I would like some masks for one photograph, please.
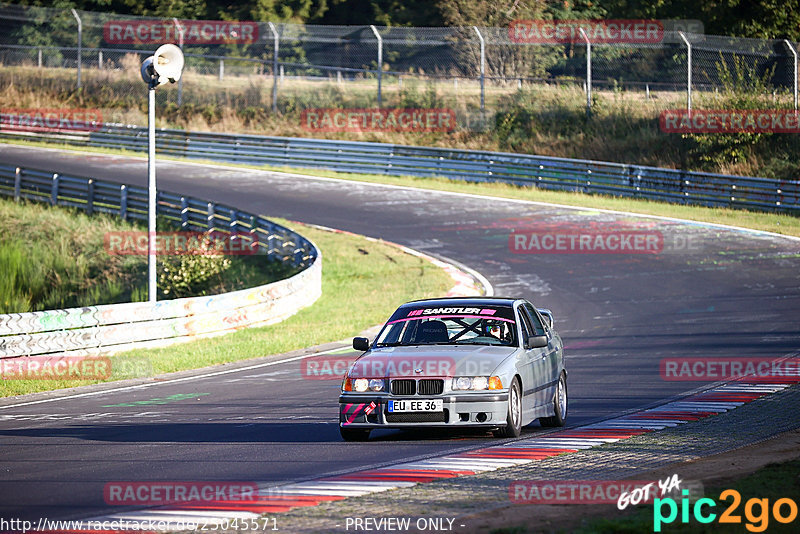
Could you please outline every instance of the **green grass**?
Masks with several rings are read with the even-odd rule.
[[[0,313],[15,313],[147,300],[147,257],[142,255],[112,255],[106,250],[105,237],[108,232],[145,232],[143,225],[105,214],[90,217],[81,211],[32,202],[17,203],[6,198],[0,198],[0,290]],[[215,294],[259,285],[290,276],[295,270],[281,263],[266,261],[264,256],[181,255],[159,257],[159,284],[160,298],[174,298]],[[171,230],[160,223],[159,230]]]
[[[18,203],[5,199],[0,200],[0,313],[22,312],[137,300],[147,296],[141,290],[146,279],[146,257],[110,255],[104,250],[104,236],[107,232],[132,231],[137,229],[134,225],[112,216],[102,215],[91,217],[71,209],[55,208],[39,203]]]
[[[353,336],[366,328],[384,322],[399,304],[412,299],[443,295],[454,283],[448,275],[425,260],[407,254],[392,246],[361,237],[328,232],[278,219],[272,219],[295,229],[319,245],[323,255],[322,295],[316,303],[279,324],[242,330],[222,336],[184,343],[165,348],[133,350],[112,358],[112,369],[123,368],[121,379],[138,374],[157,374],[204,367],[290,351]],[[0,397],[78,386],[94,382],[84,381],[7,380],[0,387]],[[111,379],[118,378],[114,372]]]
[[[707,487],[704,492],[705,497],[713,499],[717,504],[712,511],[718,515],[715,521],[704,525],[695,520],[690,510],[688,523],[681,525],[681,515],[679,507],[677,519],[670,524],[663,526],[661,532],[668,533],[740,533],[744,532],[793,533],[798,532],[798,518],[788,524],[783,524],[775,520],[772,515],[772,508],[776,500],[790,497],[798,506],[798,483],[800,475],[800,459],[787,462],[767,465],[750,475],[735,480],[732,484]],[[622,517],[612,519],[606,518],[592,520],[574,532],[581,534],[605,534],[653,532],[653,505],[638,506],[631,512]],[[741,494],[741,501],[736,509],[732,510],[732,514],[740,516],[741,524],[720,524],[719,517],[733,502],[732,498],[720,499],[721,491],[733,488]],[[769,499],[768,519],[763,524],[760,506],[753,506],[751,519],[746,516],[746,504],[751,499]],[[781,512],[785,516],[789,514],[789,507],[784,505]],[[704,506],[703,513],[708,515],[709,507]],[[664,506],[664,515],[668,514],[668,508]]]

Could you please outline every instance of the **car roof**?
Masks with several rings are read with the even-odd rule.
[[[513,306],[514,302],[522,299],[518,298],[496,297],[487,297],[476,296],[472,297],[450,297],[426,299],[411,301],[399,307],[416,307],[421,305],[430,306],[479,306],[483,305],[506,306]]]

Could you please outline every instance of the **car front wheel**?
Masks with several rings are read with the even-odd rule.
[[[493,432],[495,437],[504,438],[512,438],[519,437],[521,432],[521,422],[522,402],[521,391],[518,379],[514,378],[509,389],[507,419],[505,426]]]

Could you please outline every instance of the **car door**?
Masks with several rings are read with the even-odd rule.
[[[547,387],[548,378],[546,360],[546,348],[524,348],[524,357],[527,379],[524,377],[523,391],[524,397],[529,403],[530,409],[541,406],[544,402],[546,392],[542,390]],[[519,306],[518,313],[522,330],[522,344],[525,345],[528,336],[539,335],[534,327],[529,314],[523,306]]]
[[[522,305],[531,323],[536,335],[546,335],[548,342],[548,346],[538,350],[542,350],[541,360],[536,368],[540,375],[542,383],[545,387],[542,390],[542,404],[548,404],[554,397],[560,372],[559,359],[559,343],[554,332],[530,303],[526,302]]]

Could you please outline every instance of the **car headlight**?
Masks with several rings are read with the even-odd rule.
[[[360,392],[366,392],[369,390],[377,392],[381,392],[385,390],[385,379],[380,379],[352,378],[346,377],[343,382],[342,387],[342,392],[349,392],[353,391]]]
[[[480,376],[476,377],[457,377],[453,379],[452,388],[454,390],[495,390],[502,389],[502,382],[500,378],[496,376],[487,377],[485,376]]]
[[[474,377],[472,380],[472,389],[479,390],[488,389],[488,378],[481,376],[479,377]]]
[[[471,389],[472,383],[472,379],[468,377],[458,377],[453,380],[453,390],[466,390]]]
[[[364,378],[358,378],[353,381],[353,390],[357,392],[366,392],[369,388],[369,380]]]

